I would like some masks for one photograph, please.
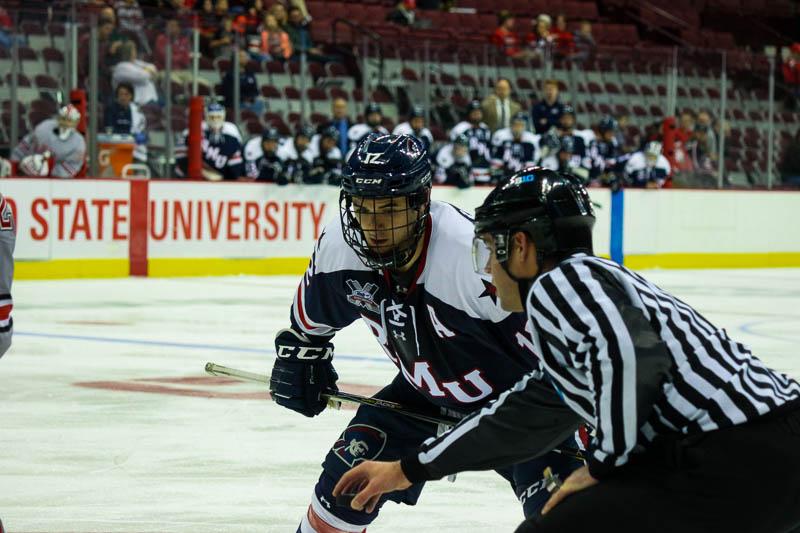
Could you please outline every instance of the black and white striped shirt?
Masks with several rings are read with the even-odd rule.
[[[529,375],[487,407],[471,415],[451,431],[426,442],[416,454],[400,461],[404,471],[411,482],[434,479],[459,471],[492,468],[518,462],[546,452],[575,427],[575,420],[559,410],[541,389],[549,380],[571,411],[596,430],[586,457],[591,474],[599,479],[629,461],[630,455],[645,450],[659,435],[700,433],[746,423],[789,403],[800,401],[800,383],[768,368],[743,345],[729,338],[725,330],[716,328],[693,308],[627,269],[611,261],[577,253],[537,278],[530,291],[527,306],[532,347],[543,368]]]
[[[611,468],[625,464],[637,445],[646,447],[657,436],[670,433],[692,434],[742,424],[800,397],[800,384],[777,372],[770,370],[743,345],[730,339],[725,330],[716,328],[691,307],[629,270],[613,262],[577,253],[537,279],[530,292],[527,308],[534,347],[543,365],[567,404],[596,430],[589,461],[590,470],[600,476]],[[650,346],[670,357],[659,383],[643,383],[637,376],[638,366],[645,363],[637,346]]]

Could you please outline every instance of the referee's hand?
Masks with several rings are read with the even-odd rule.
[[[564,482],[562,486],[552,495],[546,503],[541,512],[542,515],[545,515],[563,500],[570,495],[597,484],[599,481],[591,476],[587,466],[582,466],[571,473]]]
[[[338,500],[340,496],[347,496],[354,495],[350,504],[351,508],[359,511],[364,510],[368,513],[372,512],[378,503],[381,496],[385,493],[407,488],[412,485],[405,476],[400,466],[400,461],[386,462],[366,461],[345,473],[334,488],[333,495]]]

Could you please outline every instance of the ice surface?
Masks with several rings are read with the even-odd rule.
[[[328,411],[310,420],[266,401],[259,386],[205,379],[203,369],[206,361],[267,373],[273,361],[272,336],[288,322],[288,310],[297,277],[234,277],[230,278],[145,279],[17,282],[14,286],[16,332],[12,349],[0,362],[0,515],[8,533],[161,532],[293,532],[306,508],[324,455],[354,411]],[[800,378],[800,269],[755,270],[653,271],[645,275],[691,304],[776,369]],[[453,484],[444,481],[428,484],[416,508],[388,503],[369,532],[467,532],[512,531],[522,518],[521,509],[506,482],[493,473],[465,473]],[[336,336],[336,361],[341,383],[361,386],[362,393],[379,388],[394,376],[393,368],[363,325],[357,323]]]

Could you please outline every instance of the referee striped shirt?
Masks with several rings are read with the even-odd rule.
[[[538,278],[532,286],[527,304],[530,331],[535,351],[564,402],[597,430],[589,450],[588,465],[593,477],[601,478],[612,469],[626,463],[631,453],[650,444],[657,436],[673,433],[692,434],[738,425],[757,418],[787,403],[800,399],[800,384],[784,375],[768,368],[743,345],[729,338],[725,330],[717,328],[691,307],[633,272],[613,262],[584,254],[575,254]],[[657,380],[643,368],[653,362],[644,357],[642,346],[653,348],[664,370]]]

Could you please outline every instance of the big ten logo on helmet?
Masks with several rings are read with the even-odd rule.
[[[347,279],[346,284],[350,291],[346,298],[352,304],[358,307],[362,307],[370,311],[375,313],[379,312],[379,306],[375,301],[375,297],[378,291],[378,285],[368,282],[362,284],[357,281],[352,279]]]
[[[346,464],[350,467],[354,467],[358,462],[376,459],[383,450],[386,444],[387,437],[385,432],[375,427],[363,424],[355,424],[346,428],[334,445],[333,450],[336,455]]]

